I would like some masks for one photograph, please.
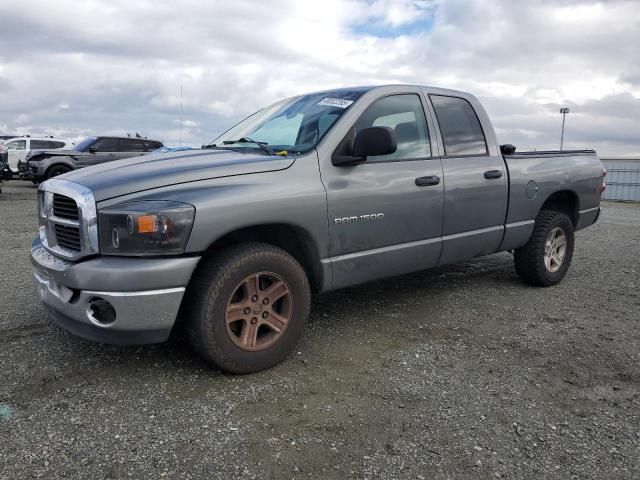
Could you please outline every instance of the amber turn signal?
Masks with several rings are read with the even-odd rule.
[[[154,233],[158,231],[158,220],[156,215],[145,215],[137,217],[138,233]]]

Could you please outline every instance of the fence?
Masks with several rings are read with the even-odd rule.
[[[607,187],[603,195],[603,199],[612,200],[640,201],[640,159],[601,158],[602,161],[608,172],[606,179]]]

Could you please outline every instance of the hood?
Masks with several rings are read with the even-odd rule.
[[[105,163],[91,167],[79,169],[65,174],[61,178],[83,185],[91,190],[97,202],[124,195],[175,184],[191,182],[229,176],[266,172],[286,169],[293,164],[295,158],[278,156],[268,156],[257,153],[239,153],[227,150],[217,150],[189,151],[151,154]]]
[[[69,149],[60,149],[48,150],[36,149],[30,151],[27,156],[27,160],[36,156],[44,155],[49,156],[70,156],[74,157],[79,156],[83,153],[78,151]]]

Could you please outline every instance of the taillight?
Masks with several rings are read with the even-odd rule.
[[[602,183],[600,187],[600,191],[601,193],[605,191],[606,189],[606,184],[604,178],[605,178],[607,174],[607,170],[604,166],[603,168],[602,173]]]

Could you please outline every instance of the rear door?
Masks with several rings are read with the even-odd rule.
[[[331,260],[333,272],[333,287],[337,288],[377,278],[423,269],[437,264],[440,253],[443,204],[442,170],[439,158],[432,155],[431,123],[424,110],[424,98],[419,91],[401,91],[372,100],[356,121],[348,126],[346,136],[372,126],[386,126],[394,129],[397,137],[397,150],[394,154],[368,157],[367,162],[353,166],[333,166],[330,152],[324,150],[320,152],[321,177],[327,192]]]
[[[508,181],[503,159],[496,146],[496,142],[486,114],[477,100],[472,97],[432,94],[429,98],[439,129],[445,192],[442,254],[440,264],[446,264],[495,252],[501,243],[507,206]],[[482,124],[479,115],[483,118]]]
[[[129,139],[120,139],[120,151],[119,149],[120,158],[127,158],[142,155],[146,153],[146,150],[142,140],[137,139],[133,138]]]

